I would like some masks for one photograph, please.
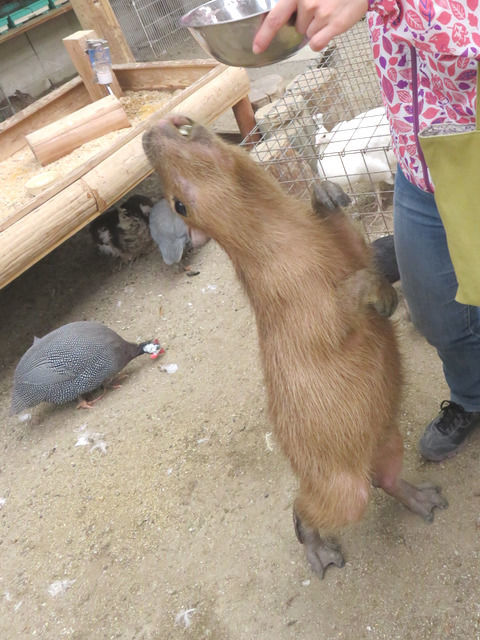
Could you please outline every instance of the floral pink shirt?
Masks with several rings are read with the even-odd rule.
[[[414,130],[414,104],[418,104],[420,129],[430,124],[451,121],[461,124],[475,122],[477,61],[480,61],[480,0],[369,0],[369,11],[367,15],[377,73],[379,77],[384,102],[392,131],[393,145],[400,167],[408,179],[423,190],[428,190],[428,181]],[[418,85],[418,101],[412,90],[412,63],[411,46],[415,47]]]

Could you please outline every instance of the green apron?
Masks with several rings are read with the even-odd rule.
[[[480,302],[480,64],[477,73],[477,92],[476,125],[462,125],[451,123],[433,124],[419,132],[418,138],[435,187],[434,195],[436,204],[445,228],[448,246],[458,283],[456,299],[460,303],[479,306]]]

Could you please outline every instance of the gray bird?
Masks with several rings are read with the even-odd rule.
[[[210,239],[203,232],[197,229],[189,228],[177,214],[173,212],[166,200],[162,199],[154,205],[150,213],[149,220],[150,232],[153,239],[159,248],[164,262],[168,265],[180,262],[187,249],[200,247]]]
[[[181,218],[173,212],[165,199],[162,199],[153,206],[150,213],[149,220],[150,232],[162,255],[164,262],[168,265],[180,262],[185,251],[191,247],[191,243],[188,228]]]
[[[33,407],[42,402],[61,404],[71,401],[94,390],[114,377],[134,358],[147,352],[154,357],[163,352],[157,341],[145,342],[138,344],[128,342],[111,329],[97,322],[80,321],[67,324],[58,328],[41,338],[35,338],[33,344],[21,358],[15,370],[11,406],[11,415],[16,414],[29,407]]]

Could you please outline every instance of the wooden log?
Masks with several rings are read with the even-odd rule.
[[[118,99],[114,96],[109,95],[74,112],[26,136],[27,142],[38,161],[44,166],[69,153],[86,142],[99,137],[111,131],[131,126],[123,107]]]
[[[6,120],[0,124],[0,161],[4,160],[26,145],[25,136],[30,133],[85,105],[90,103],[90,97],[87,92],[80,77],[76,77]]]
[[[188,87],[210,70],[218,66],[218,62],[212,59],[199,59],[196,60],[160,61],[136,63],[117,64],[113,65],[116,76],[123,90],[174,90]]]
[[[7,271],[2,274],[2,283],[6,284],[35,263],[73,234],[77,229],[75,218],[86,222],[97,215],[97,207],[95,199],[87,185],[80,180],[71,186],[69,190],[60,193],[49,201],[48,205],[37,211],[33,219],[25,218],[21,225],[14,225],[0,235],[0,246],[3,254],[1,258],[2,266],[8,264]]]
[[[84,31],[78,31],[71,35],[63,38],[63,42],[66,49],[91,98],[92,101],[100,99],[108,95],[108,91],[105,85],[97,84],[95,75],[90,63],[88,55],[86,52],[87,46],[87,40],[98,38],[97,32],[90,30]],[[122,89],[112,69],[112,80],[111,87],[114,94],[119,98],[122,94]]]
[[[112,62],[119,63],[135,62],[135,58],[126,40],[122,30],[108,0],[70,0],[75,13],[81,25],[84,30],[94,29],[98,33],[100,37],[108,41]]]
[[[219,65],[207,79],[203,79],[185,91],[186,96],[177,98],[176,107],[172,109],[172,99],[147,121],[135,127],[134,137],[126,136],[121,146],[113,146],[117,149],[105,157],[92,168],[85,170],[82,176],[14,223],[10,220],[8,225],[0,229],[0,288],[7,284],[117,201],[151,173],[152,169],[143,151],[142,136],[147,126],[173,110],[207,124],[248,95],[249,89],[248,75],[244,69]],[[42,195],[35,200],[41,201]]]

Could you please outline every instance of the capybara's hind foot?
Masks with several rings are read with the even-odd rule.
[[[294,509],[293,514],[294,526],[297,538],[300,543],[304,545],[307,559],[312,570],[317,574],[320,579],[323,579],[326,568],[333,563],[338,567],[343,567],[345,563],[339,546],[331,541],[323,540],[316,530],[302,523]]]
[[[430,484],[413,485],[399,478],[397,485],[392,488],[388,488],[382,487],[386,492],[394,497],[407,507],[411,511],[419,515],[428,522],[432,522],[434,518],[434,509],[437,508],[443,509],[448,507],[448,501],[442,496],[440,487]]]

